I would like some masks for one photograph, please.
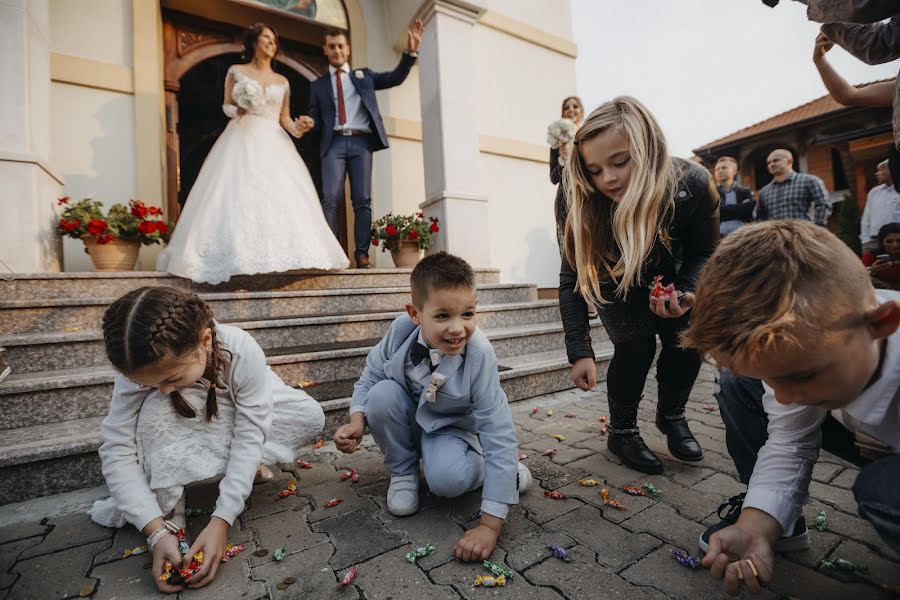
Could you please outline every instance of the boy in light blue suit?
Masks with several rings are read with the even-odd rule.
[[[458,560],[485,560],[492,554],[510,504],[515,504],[532,479],[529,470],[518,461],[517,438],[506,395],[500,386],[496,355],[485,335],[476,327],[476,293],[474,272],[464,260],[441,251],[420,261],[411,274],[412,304],[406,304],[407,314],[395,319],[385,336],[368,355],[366,368],[354,388],[350,411],[350,423],[339,428],[334,437],[336,447],[347,454],[356,451],[367,425],[384,455],[384,464],[392,474],[386,502],[391,513],[400,516],[414,514],[418,508],[419,462],[420,456],[428,486],[437,496],[454,497],[483,486],[480,525],[466,532],[453,551]]]

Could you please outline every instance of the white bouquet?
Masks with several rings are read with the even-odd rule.
[[[554,121],[548,126],[547,133],[547,141],[551,148],[558,148],[562,145],[572,142],[575,136],[576,128],[574,122],[566,118],[561,118]]]
[[[232,96],[237,106],[252,114],[258,113],[265,103],[264,92],[259,83],[252,79],[244,78],[234,84],[232,92]]]

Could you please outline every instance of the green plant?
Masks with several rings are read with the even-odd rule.
[[[95,238],[98,244],[105,244],[115,240],[138,241],[145,246],[169,241],[171,225],[164,221],[161,208],[153,206],[147,207],[142,201],[130,200],[128,206],[115,203],[104,216],[102,203],[91,198],[86,198],[73,204],[67,195],[57,201],[58,206],[64,206],[56,230],[62,235],[78,239],[89,237]]]
[[[426,220],[424,214],[420,212],[415,215],[396,215],[389,213],[373,223],[372,228],[372,246],[381,245],[382,251],[388,250],[394,253],[399,253],[401,241],[417,241],[418,248],[426,250],[430,248],[433,235],[440,231],[438,218],[430,217]]]
[[[861,216],[858,204],[854,198],[849,194],[845,194],[844,199],[838,204],[837,221],[837,236],[854,251],[857,255],[861,255],[862,250],[859,237],[860,233],[860,224]]]

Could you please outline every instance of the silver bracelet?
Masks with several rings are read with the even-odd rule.
[[[157,542],[164,536],[172,533],[166,523],[164,523],[147,538],[147,543],[150,550],[152,551]]]

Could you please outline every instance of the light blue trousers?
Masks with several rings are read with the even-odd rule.
[[[452,434],[426,434],[415,420],[417,404],[399,383],[389,380],[381,380],[369,390],[366,404],[369,429],[383,454],[385,467],[395,476],[418,475],[418,461],[421,455],[426,481],[433,494],[444,497],[455,497],[482,486],[484,475],[484,460],[481,454],[471,448],[465,440]]]

